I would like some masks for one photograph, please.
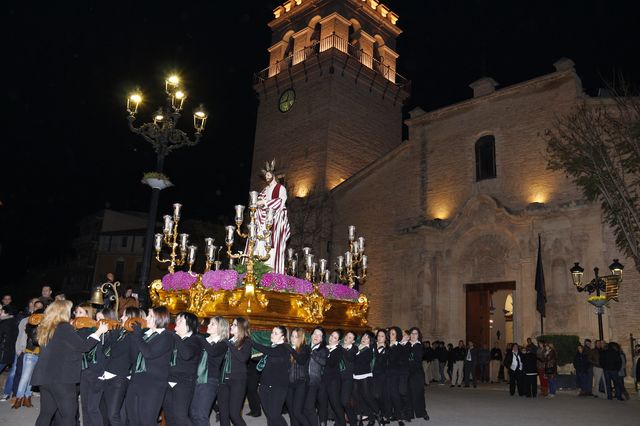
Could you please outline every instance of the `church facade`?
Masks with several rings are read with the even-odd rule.
[[[434,111],[412,110],[407,121],[409,140],[402,141],[402,103],[410,91],[408,81],[396,73],[395,37],[399,36],[398,16],[375,0],[290,0],[274,11],[275,19],[269,23],[273,33],[269,67],[257,75],[254,87],[260,99],[254,155],[253,187],[258,187],[260,164],[277,157],[289,194],[294,236],[296,215],[306,224],[314,222],[314,230],[291,242],[295,249],[312,244],[319,256],[331,259],[346,250],[346,228],[353,224],[366,239],[371,274],[362,289],[369,297],[371,326],[420,326],[426,338],[447,340],[470,339],[482,344],[516,341],[541,334],[534,287],[538,241],[540,235],[548,301],[544,334],[570,334],[597,339],[597,318],[584,293],[577,293],[568,270],[576,261],[585,267],[585,279],[590,280],[593,266],[604,272],[615,257],[627,266],[620,292],[620,301],[611,303],[604,316],[605,340],[617,340],[627,348],[630,333],[640,333],[640,283],[631,261],[624,259],[615,245],[612,231],[603,223],[599,205],[585,202],[578,188],[561,173],[547,170],[545,131],[580,102],[601,102],[585,94],[571,59],[560,59],[549,74],[497,90],[497,82],[485,77],[471,84],[473,98]],[[309,219],[308,210],[321,212]]]

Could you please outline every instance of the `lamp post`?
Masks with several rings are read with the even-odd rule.
[[[165,80],[166,104],[154,113],[153,120],[136,127],[134,124],[139,107],[143,101],[141,92],[134,92],[127,98],[127,106],[129,127],[132,132],[141,136],[152,145],[156,153],[156,166],[154,170],[158,173],[162,173],[166,156],[173,151],[181,147],[197,145],[204,131],[207,118],[207,114],[201,106],[193,114],[195,134],[192,140],[185,132],[175,128],[180,118],[187,95],[178,76],[172,75]],[[148,281],[152,254],[154,246],[154,233],[161,187],[153,186],[152,191],[145,239],[143,259],[141,267],[140,284],[140,302],[143,307],[147,305],[147,299],[146,282]]]
[[[596,293],[596,297],[589,297],[588,302],[595,306],[598,319],[598,324],[599,340],[603,340],[603,329],[602,316],[604,312],[604,306],[608,303],[610,299],[617,300],[619,283],[622,281],[622,273],[624,266],[615,258],[613,262],[609,267],[612,275],[603,276],[599,276],[599,268],[594,268],[595,278],[588,283],[583,283],[582,280],[584,273],[584,269],[576,261],[570,271],[573,283],[579,293],[586,291],[590,294]],[[601,292],[605,292],[605,296],[601,296]]]

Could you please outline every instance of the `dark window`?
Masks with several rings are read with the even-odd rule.
[[[124,276],[125,265],[124,261],[120,260],[116,261],[114,277],[116,281],[122,281]]]
[[[476,179],[477,181],[494,178],[496,177],[495,146],[495,139],[493,135],[489,135],[479,138],[475,145],[476,171]]]
[[[126,248],[128,244],[128,237],[126,236],[122,236],[121,239],[121,246],[122,248]]]

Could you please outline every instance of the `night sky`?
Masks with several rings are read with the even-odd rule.
[[[72,256],[71,244],[80,218],[105,208],[147,211],[151,190],[139,182],[144,172],[153,170],[156,155],[149,144],[127,129],[125,102],[128,91],[140,86],[147,100],[137,121],[147,120],[163,100],[165,75],[176,70],[184,79],[189,95],[180,128],[192,134],[192,110],[202,102],[210,113],[204,138],[197,147],[184,148],[169,155],[164,168],[176,186],[161,193],[160,213],[167,212],[172,202],[184,203],[184,216],[218,222],[221,216],[232,216],[232,205],[245,200],[248,189],[257,102],[252,86],[253,73],[267,66],[270,34],[267,24],[279,2],[252,0],[223,2],[211,0],[171,1],[68,1],[62,2],[15,2],[4,6],[3,45],[5,128],[0,146],[0,243],[1,288],[20,284],[28,272]],[[405,31],[398,40],[399,72],[412,81],[412,94],[405,111],[419,105],[427,111],[471,97],[469,83],[485,75],[494,78],[503,87],[553,71],[552,63],[564,55],[574,60],[587,92],[593,94],[617,73],[632,83],[640,83],[640,1],[463,1],[389,0],[384,3],[401,16],[398,25]]]

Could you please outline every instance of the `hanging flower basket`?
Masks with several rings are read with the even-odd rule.
[[[606,305],[608,303],[608,299],[604,296],[590,296],[587,300],[589,303],[596,307],[602,307]]]
[[[149,186],[154,189],[158,189],[160,190],[164,189],[173,185],[167,176],[161,173],[155,172],[151,172],[149,173],[145,173],[143,177],[141,182]]]

